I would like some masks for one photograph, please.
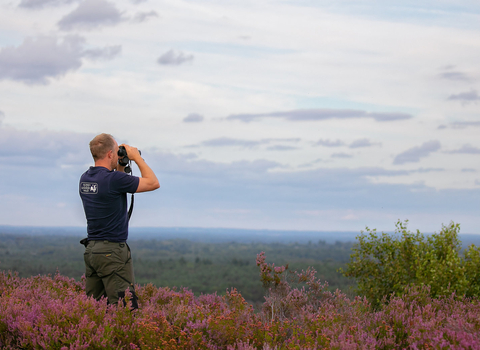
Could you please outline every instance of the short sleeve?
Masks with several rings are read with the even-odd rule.
[[[121,193],[135,193],[138,188],[139,182],[139,177],[129,175],[123,172],[118,171],[114,171],[112,175],[113,176],[113,180],[111,184],[110,190],[115,191]]]

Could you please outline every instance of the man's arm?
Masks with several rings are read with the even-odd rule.
[[[143,192],[152,191],[158,189],[160,185],[158,180],[152,169],[148,166],[141,156],[137,148],[133,147],[123,144],[127,152],[128,158],[136,163],[139,168],[141,173],[141,177],[139,179],[139,184],[136,193]]]

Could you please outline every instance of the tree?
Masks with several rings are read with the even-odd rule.
[[[418,230],[414,233],[407,230],[407,222],[397,221],[395,235],[390,235],[386,233],[377,234],[376,230],[371,230],[367,227],[357,238],[358,242],[353,246],[349,261],[346,270],[340,269],[344,276],[355,278],[357,282],[357,292],[367,297],[374,307],[379,305],[384,296],[390,297],[393,293],[402,294],[408,285],[429,285],[432,297],[450,294],[454,291],[457,295],[480,296],[480,249],[472,244],[462,255],[461,244],[458,235],[461,226],[452,222],[447,226],[442,226],[440,233],[425,236]]]

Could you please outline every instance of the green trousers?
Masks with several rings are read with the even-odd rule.
[[[84,258],[86,269],[86,294],[93,297],[98,300],[103,296],[108,298],[108,303],[113,304],[118,302],[120,298],[125,298],[125,290],[129,289],[132,294],[132,309],[138,308],[134,287],[134,275],[130,249],[126,243],[121,243],[105,241],[89,241],[84,254]]]

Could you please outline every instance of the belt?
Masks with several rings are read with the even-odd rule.
[[[116,242],[105,240],[91,240],[87,242],[89,243],[88,244],[92,243],[93,245],[98,244],[102,244],[100,243],[107,244],[126,244],[126,241]]]

